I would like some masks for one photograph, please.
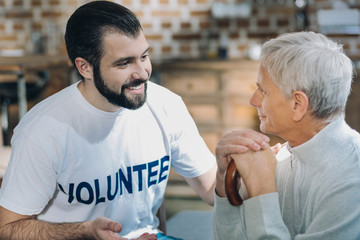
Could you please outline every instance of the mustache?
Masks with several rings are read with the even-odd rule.
[[[137,86],[139,85],[147,82],[147,78],[146,80],[140,79],[136,79],[138,80],[135,80],[131,82],[123,84],[122,88],[125,89],[123,88],[127,88]]]

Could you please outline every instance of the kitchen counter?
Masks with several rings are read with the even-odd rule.
[[[17,67],[25,71],[30,70],[34,71],[47,69],[51,66],[66,63],[69,61],[67,56],[63,55],[28,55],[24,56],[13,56],[15,57],[7,56],[0,56],[0,70],[5,69],[11,67]]]
[[[54,56],[50,55],[29,55],[27,56],[0,56],[0,75],[12,75],[16,76],[17,86],[17,90],[19,109],[19,114],[20,118],[26,113],[27,109],[26,89],[26,85],[25,81],[27,72],[31,71],[36,72],[47,71],[50,67],[68,62],[66,55],[58,55]]]

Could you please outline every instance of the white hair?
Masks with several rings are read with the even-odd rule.
[[[268,41],[262,46],[261,63],[268,71],[273,81],[281,90],[285,97],[290,98],[294,90],[299,90],[305,93],[308,97],[310,106],[315,117],[321,119],[329,119],[334,116],[344,114],[347,100],[350,93],[353,74],[353,63],[344,53],[343,46],[318,33],[310,32],[299,32],[283,34],[276,38]]]

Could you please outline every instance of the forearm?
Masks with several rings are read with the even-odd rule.
[[[214,239],[218,240],[224,239],[228,240],[249,239],[279,239],[286,240],[291,239],[289,232],[284,223],[281,216],[280,206],[278,200],[279,197],[277,193],[272,193],[244,201],[244,204],[238,207],[230,205],[227,199],[216,197],[213,215],[213,235]]]
[[[244,210],[242,214],[244,221],[246,232],[248,239],[273,239],[290,240],[291,238],[289,231],[282,218],[282,213],[280,209],[279,198],[278,193],[269,193],[271,194],[266,194],[246,200],[242,206]]]
[[[208,204],[212,206],[214,205],[214,188],[215,182],[210,186],[205,187],[199,184],[196,184],[197,181],[186,179],[189,185],[200,197],[200,198]]]
[[[92,235],[90,228],[91,222],[71,223],[50,223],[38,220],[30,219],[24,219],[15,222],[9,223],[1,227],[0,228],[0,240],[20,240],[24,239],[29,240],[50,240],[48,239],[57,240],[75,240],[79,239],[84,240],[90,240],[95,239]]]
[[[214,206],[214,190],[216,182],[216,177],[217,167],[215,164],[210,170],[203,174],[197,177],[193,178],[185,178],[185,179],[192,189],[194,189],[197,194],[206,202],[210,205]]]
[[[209,205],[212,206],[214,205],[214,186],[212,189],[207,191],[207,192],[198,193],[201,199]]]
[[[221,172],[217,171],[216,178],[216,183],[215,188],[216,194],[220,197],[224,198],[226,197],[225,184],[225,180],[224,180],[225,178],[224,173],[219,173]]]
[[[224,239],[228,240],[243,239],[247,239],[245,233],[246,233],[242,215],[244,209],[230,205],[227,199],[216,196],[215,199],[215,204],[213,212],[213,240],[220,240]]]

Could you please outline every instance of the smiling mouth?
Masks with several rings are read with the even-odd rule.
[[[145,86],[146,81],[141,80],[137,80],[139,81],[136,81],[126,85],[123,85],[123,90],[125,90],[126,89],[129,93],[134,94],[142,94],[144,92]]]
[[[138,89],[142,87],[145,82],[146,84],[147,80],[143,80],[137,79],[139,80],[136,80],[132,82],[127,83],[123,85],[123,88],[134,89]]]
[[[138,90],[142,88],[143,83],[137,86],[134,86],[128,87],[128,89],[133,90]]]

